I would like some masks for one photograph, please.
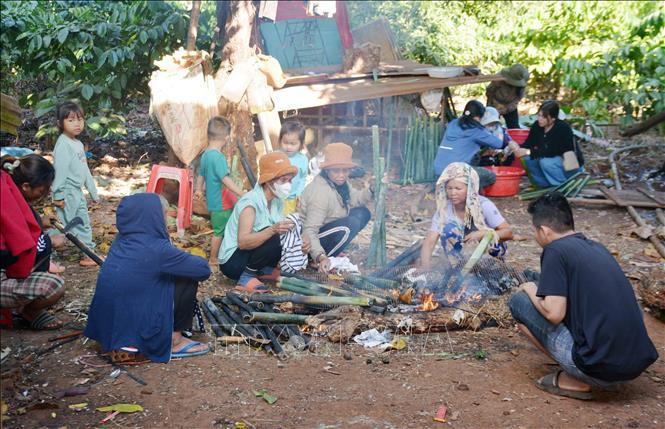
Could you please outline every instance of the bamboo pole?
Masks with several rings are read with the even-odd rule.
[[[274,303],[291,302],[297,304],[333,305],[354,305],[366,307],[373,305],[375,303],[372,299],[364,297],[342,297],[322,295],[309,296],[297,295],[283,295],[279,296],[271,295],[253,295],[252,300],[261,302]]]
[[[292,324],[300,324],[298,325],[306,324],[309,316],[297,314],[283,313],[252,312],[249,321],[253,323],[259,322],[264,323]]]
[[[292,292],[297,293],[301,295],[311,296],[316,295],[321,292],[317,291],[308,290],[288,282],[279,281],[275,284],[281,289]],[[326,291],[320,291],[325,292]]]
[[[213,315],[210,311],[205,304],[201,306],[204,314],[210,323],[212,330],[216,337],[220,337],[224,336],[224,332],[219,322]]]

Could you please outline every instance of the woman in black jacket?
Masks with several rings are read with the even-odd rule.
[[[527,139],[520,149],[515,151],[516,156],[521,157],[528,172],[531,182],[538,187],[542,188],[560,185],[568,178],[582,169],[583,161],[580,154],[576,151],[572,129],[568,123],[558,118],[559,112],[559,106],[556,101],[550,100],[543,103],[538,112],[538,121],[531,126]],[[578,167],[565,169],[563,157],[566,152],[574,152],[578,162]]]

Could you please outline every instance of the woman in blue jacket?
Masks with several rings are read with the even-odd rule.
[[[448,124],[442,141],[439,147],[434,163],[435,174],[438,178],[448,165],[454,162],[459,162],[471,164],[474,157],[483,147],[498,149],[504,148],[510,140],[506,135],[502,140],[490,133],[480,122],[485,112],[484,104],[476,100],[471,100],[466,104],[463,115],[459,118],[453,120]],[[496,181],[496,174],[482,167],[473,167],[478,174],[480,181],[480,190],[491,185]]]
[[[190,330],[196,303],[197,282],[207,279],[211,272],[206,260],[178,249],[171,244],[167,231],[163,205],[158,194],[144,193],[126,197],[120,202],[116,214],[116,223],[118,234],[100,271],[84,335],[99,342],[104,352],[126,348],[137,348],[139,353],[156,362],[168,362],[171,358],[201,355],[209,351],[207,346],[182,336],[181,331]]]

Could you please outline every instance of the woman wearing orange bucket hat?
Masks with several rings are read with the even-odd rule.
[[[309,239],[311,247],[310,256],[319,267],[319,271],[326,272],[330,269],[330,262],[329,257],[339,255],[353,239],[367,224],[371,216],[369,211],[364,205],[372,199],[372,192],[369,188],[362,190],[357,190],[351,187],[347,181],[350,171],[358,165],[352,160],[353,150],[349,145],[342,143],[331,143],[324,148],[324,160],[320,165],[321,171],[305,189],[301,197],[299,209],[300,216],[303,226],[303,236]]]
[[[226,226],[223,240],[219,256],[220,270],[227,277],[238,282],[237,289],[249,292],[261,292],[267,289],[257,277],[272,271],[280,261],[281,253],[280,235],[289,232],[296,224],[283,218],[283,201],[290,193],[291,180],[297,172],[297,168],[291,165],[286,154],[281,152],[272,152],[259,158],[259,179],[256,186],[239,199]],[[304,251],[309,251],[308,246],[303,244]]]

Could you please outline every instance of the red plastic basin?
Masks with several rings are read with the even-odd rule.
[[[507,129],[507,132],[512,139],[517,143],[520,145],[524,143],[525,142],[527,138],[529,133],[529,129]]]
[[[520,179],[525,173],[523,169],[509,166],[488,166],[483,168],[485,168],[495,173],[496,175],[496,182],[491,186],[484,188],[485,195],[487,196],[500,197],[518,195]]]

